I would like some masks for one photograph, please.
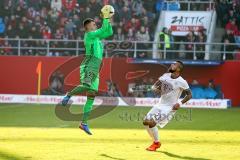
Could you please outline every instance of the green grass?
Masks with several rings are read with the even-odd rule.
[[[143,129],[141,120],[150,108],[119,107],[108,113],[89,122],[94,136],[89,136],[78,129],[78,122],[70,122],[59,120],[55,114],[54,105],[38,105],[2,104],[0,107],[0,160],[101,160],[155,160],[159,159],[170,160],[220,160],[238,159],[240,156],[240,115],[240,108],[233,108],[225,110],[209,109],[180,109],[177,113],[177,117],[163,129],[159,130],[162,146],[157,152],[148,152],[144,150],[151,142],[145,130]],[[70,108],[73,113],[79,113],[82,107],[74,106]]]
[[[175,119],[170,122],[166,127],[166,129],[197,130],[218,130],[239,131],[240,129],[239,120],[240,122],[240,108],[232,108],[228,109],[180,109],[177,113]],[[78,122],[74,122],[64,121],[60,120],[55,114],[55,105],[36,105],[16,104],[14,105],[0,105],[0,126],[27,127],[46,127],[69,128],[75,128],[78,124]],[[97,118],[90,121],[90,125],[95,128],[127,128],[138,129],[142,127],[142,119],[144,116],[150,109],[149,107],[117,107],[112,111],[102,116]],[[74,113],[81,113],[81,107],[77,106],[73,106],[70,110]]]

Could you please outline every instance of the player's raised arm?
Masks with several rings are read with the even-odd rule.
[[[103,22],[101,28],[100,28],[95,31],[90,32],[89,31],[88,36],[93,37],[98,37],[102,39],[112,35],[113,33],[112,26],[110,20],[110,19],[114,14],[114,8],[110,5],[105,5],[101,10],[101,14],[100,14],[103,19]]]
[[[104,39],[110,37],[112,34],[113,36],[113,31],[112,27],[111,22],[109,22],[105,32],[99,36],[100,39]],[[110,20],[109,19],[109,21],[110,21]]]

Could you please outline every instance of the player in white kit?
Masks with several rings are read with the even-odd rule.
[[[171,65],[168,70],[169,72],[164,74],[160,77],[159,78],[152,87],[152,90],[157,93],[161,95],[159,102],[157,105],[153,106],[153,108],[149,111],[144,119],[143,123],[149,134],[152,138],[153,140],[153,144],[148,147],[147,150],[150,151],[155,151],[162,145],[159,141],[158,134],[158,130],[157,125],[161,127],[162,128],[172,119],[177,109],[183,104],[189,100],[192,96],[191,91],[186,80],[185,80],[180,76],[182,71],[183,71],[183,63],[180,61],[176,61],[175,63],[171,64]],[[185,93],[185,97],[180,101],[179,99],[182,93],[183,92]]]

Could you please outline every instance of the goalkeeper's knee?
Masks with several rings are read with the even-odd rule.
[[[95,98],[95,97],[97,94],[97,92],[92,90],[87,92],[87,97]]]

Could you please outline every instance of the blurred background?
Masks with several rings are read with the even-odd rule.
[[[81,56],[85,54],[83,40],[84,30],[82,23],[84,19],[90,17],[94,19],[101,28],[100,8],[105,4],[111,4],[115,9],[115,15],[112,21],[114,33],[112,37],[104,41],[105,47],[103,66],[101,73],[101,83],[100,88],[105,92],[104,96],[158,97],[147,89],[166,69],[173,61],[178,59],[184,61],[185,69],[183,77],[187,79],[193,92],[193,99],[230,99],[234,106],[238,106],[240,102],[238,82],[240,78],[238,72],[240,65],[240,4],[238,0],[229,1],[225,0],[210,1],[202,0],[192,1],[138,0],[39,0],[4,0],[0,5],[0,53],[1,67],[0,94],[29,94],[62,95],[79,83],[79,72],[77,68],[81,61]],[[135,72],[134,78],[124,78],[128,72]],[[67,60],[75,58],[73,67]],[[138,70],[145,73],[139,75]]]

